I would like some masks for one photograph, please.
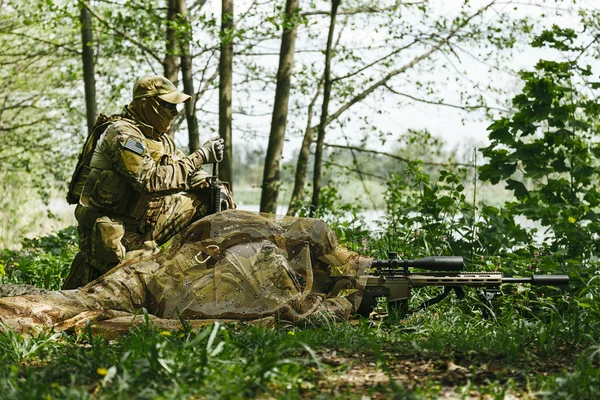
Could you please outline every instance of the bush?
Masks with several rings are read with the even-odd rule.
[[[76,227],[69,227],[50,235],[34,239],[23,239],[21,250],[6,250],[0,251],[0,283],[21,284],[31,284],[45,289],[56,290],[60,289],[63,281],[68,273],[70,265],[77,251],[77,232]]]

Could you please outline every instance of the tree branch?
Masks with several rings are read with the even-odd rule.
[[[65,44],[57,43],[28,35],[24,33],[11,31],[12,32],[6,32],[7,35],[11,35],[28,39],[38,42],[53,46],[57,48],[63,49],[70,53],[80,56],[81,52],[71,48],[67,47]]]
[[[196,0],[188,9],[189,12],[191,13],[195,8],[202,9],[205,4],[207,0]]]
[[[350,148],[351,153],[354,163],[354,165],[356,165],[358,175],[362,184],[363,188],[368,196],[374,209],[377,209],[376,204],[370,191],[367,186],[363,176],[363,172],[360,169],[358,164],[358,160],[355,153],[355,150],[351,149]],[[343,135],[344,133],[344,138],[345,138],[348,145],[350,143],[348,138],[342,130]]]
[[[576,57],[574,61],[577,62],[582,55],[585,54],[590,47],[599,40],[600,40],[600,35],[596,35],[592,41],[586,46],[583,48],[582,49],[578,56]]]
[[[93,16],[105,26],[116,33],[122,36],[129,41],[134,44],[157,61],[162,65],[163,60],[150,49],[146,46],[140,42],[135,39],[125,32],[120,30],[112,25],[97,14],[87,2],[83,0],[81,0],[81,4],[88,9]]]
[[[404,93],[398,92],[386,84],[385,83],[384,87],[394,94],[412,99],[412,100],[423,103],[448,107],[459,109],[467,111],[468,110],[482,109],[489,110],[493,110],[505,112],[510,112],[510,110],[495,107],[491,107],[486,105],[472,105],[474,106],[466,105],[463,106],[441,102],[432,101],[415,97],[411,95]]]
[[[421,1],[419,2],[397,2],[393,5],[388,7],[383,8],[371,7],[351,9],[337,12],[338,15],[352,15],[364,13],[378,13],[392,11],[401,6],[408,6],[422,4],[426,1]],[[329,16],[332,12],[325,10],[316,10],[314,11],[309,11],[299,14],[302,16],[316,16],[320,15]]]
[[[344,76],[340,77],[333,78],[331,82],[336,82],[340,80],[346,79],[353,76],[358,74],[365,70],[382,61],[392,56],[397,54],[402,51],[405,50],[419,41],[415,39],[415,40],[406,46],[397,49],[381,58],[376,60],[371,63],[366,65],[359,69]]]
[[[404,72],[411,68],[423,60],[428,58],[430,55],[439,50],[451,39],[455,36],[459,29],[465,26],[474,18],[478,16],[492,6],[496,0],[494,0],[464,20],[461,25],[450,31],[447,36],[438,42],[426,52],[411,61],[400,68],[392,71],[383,78],[369,87],[364,91],[353,98],[328,117],[327,124],[329,124],[338,118],[343,113],[355,104],[363,100],[381,86],[386,84],[391,78]]]
[[[348,146],[326,143],[324,143],[324,146],[328,147],[344,149],[385,156],[401,161],[408,163],[415,162],[415,160],[408,159],[397,155],[385,152],[378,151],[352,146]],[[474,167],[470,164],[460,163],[441,163],[435,162],[421,161],[423,165],[439,166],[450,167],[452,166],[469,167],[469,168]]]
[[[19,108],[38,108],[32,104],[24,104],[31,100],[35,100],[40,98],[43,94],[37,93],[29,97],[25,98],[20,101],[13,103],[9,105],[5,104],[8,102],[8,96],[5,97],[5,102],[0,109],[3,111],[8,110]]]
[[[241,51],[238,51],[234,53],[237,56],[278,56],[279,52],[278,51],[254,53]],[[390,46],[385,45],[383,46],[361,46],[353,47],[353,50],[371,50],[386,49]],[[323,50],[321,49],[302,49],[294,51],[297,53],[317,53],[322,54]],[[256,47],[253,44],[252,47]],[[247,48],[251,46],[246,46]]]
[[[328,164],[335,166],[339,168],[344,169],[351,172],[355,172],[363,175],[368,176],[379,179],[385,182],[388,178],[384,176],[379,175],[363,171],[356,169],[351,168],[350,166],[339,164],[335,162],[331,161],[327,161]]]
[[[50,121],[45,117],[36,120],[28,123],[20,124],[22,125],[17,125],[6,127],[2,127],[1,131],[13,131],[18,129],[35,125],[42,122],[46,122]]]
[[[196,111],[201,110],[207,113],[209,112],[201,108],[197,106],[199,100],[204,94],[208,89],[210,85],[210,82],[214,80],[219,74],[218,67],[213,74],[209,79],[205,81],[204,86],[197,91],[195,95],[194,110]],[[185,114],[182,110],[177,116],[175,120],[175,130],[179,129],[180,126],[185,118]],[[209,59],[205,68],[202,72],[202,77],[201,81],[202,81],[207,68],[210,61]]]

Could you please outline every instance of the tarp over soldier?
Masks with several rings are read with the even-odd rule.
[[[326,315],[333,318],[348,318],[355,313],[361,301],[366,281],[366,269],[371,265],[372,259],[363,257],[338,245],[334,232],[322,220],[302,218],[286,218],[279,220],[241,210],[229,210],[202,218],[177,235],[160,250],[128,253],[127,260],[100,278],[80,289],[61,291],[47,291],[20,285],[0,285],[0,296],[13,296],[0,298],[0,322],[22,333],[53,327],[57,330],[85,328],[88,323],[101,332],[110,335],[127,332],[133,322],[133,315],[143,309],[152,314],[155,322],[163,327],[172,327],[181,319],[193,321],[219,318],[242,320],[270,318],[296,322],[318,315]]]
[[[192,222],[207,214],[208,193],[201,190],[206,187],[206,174],[202,169],[203,164],[220,162],[223,157],[223,144],[221,139],[209,140],[197,151],[187,156],[177,148],[172,138],[166,133],[178,112],[176,105],[190,101],[190,96],[179,92],[169,80],[161,76],[146,76],[137,81],[133,88],[133,101],[118,115],[109,116],[100,115],[84,146],[69,188],[67,199],[70,204],[77,204],[75,215],[78,225],[80,251],[75,257],[63,289],[77,288],[97,278],[121,262],[128,251],[161,245]],[[232,208],[235,204],[224,187],[228,201],[226,208]]]

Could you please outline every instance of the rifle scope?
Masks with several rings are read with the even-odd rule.
[[[396,269],[417,268],[435,271],[461,271],[464,266],[463,257],[457,256],[435,256],[422,258],[414,260],[407,260],[399,259],[395,253],[389,253],[390,258],[387,260],[377,260],[373,261],[372,266],[373,268],[384,269]]]
[[[569,285],[569,275],[533,275],[530,277],[502,277],[502,283],[524,283],[533,285],[546,286],[554,286]]]

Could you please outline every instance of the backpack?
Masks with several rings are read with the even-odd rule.
[[[78,158],[78,161],[68,187],[68,192],[66,197],[68,204],[78,204],[83,186],[87,177],[87,172],[83,177],[82,175],[84,171],[89,172],[89,165],[98,140],[112,122],[117,119],[116,116],[109,117],[103,114],[100,114],[97,119],[91,132],[84,143],[82,150]]]

